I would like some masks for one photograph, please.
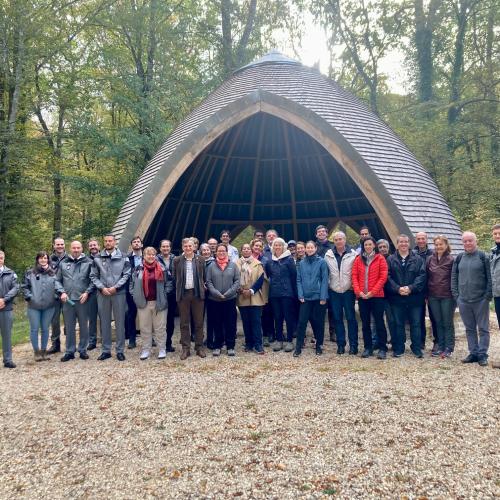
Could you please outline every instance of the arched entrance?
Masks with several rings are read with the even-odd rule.
[[[145,236],[145,241],[156,246],[161,238],[169,237],[177,248],[183,236],[194,235],[205,241],[211,236],[218,236],[223,228],[231,229],[234,236],[242,229],[250,224],[255,227],[274,228],[287,239],[309,239],[314,236],[314,228],[320,223],[332,228],[341,220],[356,230],[366,224],[373,234],[387,238],[386,230],[366,196],[342,166],[311,136],[283,119],[264,112],[258,112],[225,131],[199,154],[182,175],[163,202]]]

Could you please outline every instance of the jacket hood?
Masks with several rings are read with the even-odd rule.
[[[326,257],[327,255],[333,258],[334,258],[335,254],[339,255],[338,254],[336,247],[333,248],[328,250],[325,254]],[[345,249],[345,251],[343,255],[347,255],[351,253],[356,253],[350,245],[346,244]]]
[[[68,254],[66,257],[66,259],[71,261],[74,262],[80,261],[85,259],[86,257],[87,256],[83,253],[76,259],[75,260],[71,254]]]
[[[111,257],[113,258],[122,258],[123,256],[123,255],[119,248],[115,248],[114,252],[116,252],[114,256]],[[107,251],[104,248],[98,255],[102,257],[108,257]]]
[[[272,256],[272,260],[277,261],[278,261],[285,258],[289,256],[291,256],[291,254],[289,250],[285,250],[279,257],[276,257],[273,253]]]

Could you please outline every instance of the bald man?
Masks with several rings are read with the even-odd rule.
[[[83,253],[83,245],[78,241],[72,241],[70,248],[70,254],[65,257],[59,265],[56,276],[56,289],[60,295],[60,299],[63,304],[63,315],[66,332],[66,349],[61,361],[66,362],[75,358],[76,344],[76,320],[78,319],[80,334],[80,340],[78,346],[78,351],[81,359],[88,360],[87,348],[89,340],[88,320],[89,322],[88,297],[96,290],[90,279],[92,260]]]
[[[468,231],[463,233],[462,240],[464,252],[458,255],[453,264],[451,288],[453,296],[457,302],[462,320],[465,325],[469,354],[462,362],[467,364],[476,362],[481,366],[488,366],[488,350],[490,341],[489,324],[489,303],[492,297],[492,285],[489,261],[484,252],[478,249],[476,234]]]

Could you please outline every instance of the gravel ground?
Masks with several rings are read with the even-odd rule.
[[[335,354],[336,345],[326,341],[325,355],[318,359],[309,347],[299,360],[286,353],[268,353],[265,357],[239,352],[236,357],[179,360],[179,351],[163,360],[138,361],[139,351],[127,351],[127,362],[120,363],[113,359],[97,363],[94,350],[89,361],[78,360],[63,364],[54,357],[50,362],[34,364],[28,344],[15,349],[16,370],[0,370],[0,498],[277,498],[445,498],[500,498],[500,370],[459,363],[466,352],[465,339],[460,335],[454,357],[448,360],[404,358],[384,361]],[[492,339],[491,358],[500,358],[500,340],[497,328]]]

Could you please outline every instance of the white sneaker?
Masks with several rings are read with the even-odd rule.
[[[140,355],[140,360],[147,360],[149,358],[150,352],[149,350],[143,350]]]
[[[165,359],[166,357],[166,351],[165,349],[161,349],[160,351],[159,349],[158,359]]]
[[[221,352],[221,350],[219,349],[215,349],[212,351],[212,355],[216,357],[216,356],[220,356]]]

